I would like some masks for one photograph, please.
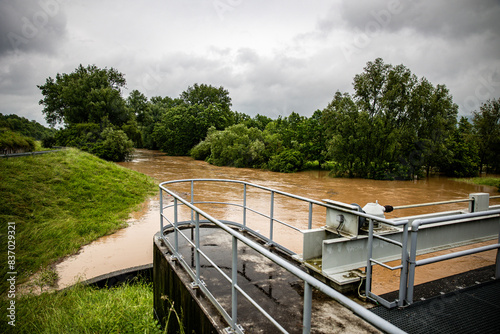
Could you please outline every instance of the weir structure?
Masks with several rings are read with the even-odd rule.
[[[161,322],[173,317],[169,312],[175,307],[183,320],[186,331],[236,333],[278,330],[285,333],[329,332],[335,330],[334,325],[345,326],[337,321],[325,321],[331,314],[340,312],[338,307],[349,310],[350,315],[344,315],[349,323],[357,323],[352,331],[400,333],[404,331],[368,309],[370,301],[388,308],[403,308],[414,304],[415,272],[419,266],[486,251],[496,250],[495,279],[500,278],[500,205],[490,205],[490,196],[486,193],[470,194],[468,199],[420,204],[424,206],[466,202],[469,206],[464,209],[391,219],[365,212],[359,206],[329,200],[317,201],[266,187],[241,181],[218,179],[188,179],[160,183],[160,231],[154,236],[154,259],[153,272],[155,313]],[[372,292],[374,265],[399,271],[399,287],[392,301]],[[494,240],[487,245],[421,259],[416,256],[437,251]],[[216,192],[211,196],[210,191],[216,183],[241,195],[228,197]],[[286,215],[290,221],[285,221],[279,216],[284,212],[280,207],[286,202],[286,211],[297,210]],[[398,260],[399,265],[390,266],[385,263]],[[168,326],[175,331],[177,325],[169,321]],[[203,197],[196,192],[203,188]],[[333,310],[326,316],[324,310]]]

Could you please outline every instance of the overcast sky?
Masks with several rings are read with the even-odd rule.
[[[288,115],[293,111],[309,117],[315,110],[325,108],[337,90],[352,93],[353,76],[362,72],[366,63],[380,57],[388,64],[407,66],[418,78],[425,77],[434,85],[445,84],[459,106],[460,115],[470,115],[486,100],[500,97],[500,0],[442,0],[424,1],[388,0],[290,0],[286,1],[239,0],[0,0],[0,113],[17,114],[46,125],[38,102],[42,97],[37,86],[59,73],[72,73],[78,65],[94,64],[101,68],[112,67],[125,74],[127,85],[124,97],[136,88],[148,97],[159,96],[176,97],[194,83],[222,86],[229,91],[234,110],[254,116],[258,113],[274,118]]]

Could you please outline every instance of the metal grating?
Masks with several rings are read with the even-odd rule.
[[[372,311],[408,333],[482,333],[500,333],[500,280],[490,282],[453,292],[437,297],[416,303],[406,308],[400,309],[387,309],[382,306],[374,307]]]

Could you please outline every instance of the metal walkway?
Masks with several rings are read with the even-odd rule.
[[[403,309],[388,309],[382,306],[375,307],[371,311],[408,333],[434,333],[438,334],[451,333],[455,334],[460,333],[482,333],[500,333],[500,281],[496,280],[467,288],[415,303]]]

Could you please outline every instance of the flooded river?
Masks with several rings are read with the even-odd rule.
[[[196,161],[188,157],[169,157],[158,151],[136,150],[133,160],[118,164],[153,177],[159,182],[182,179],[209,178],[241,180],[319,201],[323,199],[330,199],[346,203],[357,203],[363,206],[367,203],[377,201],[383,205],[388,204],[394,206],[468,198],[470,193],[485,192],[495,195],[499,194],[494,187],[472,185],[442,177],[433,177],[426,179],[411,181],[382,181],[359,179],[330,178],[327,171],[307,171],[291,174],[286,174],[260,170],[213,166],[203,161]],[[60,277],[59,286],[63,287],[72,284],[79,279],[88,279],[117,270],[145,264],[152,262],[152,242],[154,234],[159,230],[159,208],[158,197],[153,197],[144,203],[140,210],[132,214],[129,227],[123,229],[112,235],[104,237],[82,248],[79,253],[64,260],[56,268]],[[400,210],[388,214],[387,218],[405,216],[429,212],[467,208],[467,202],[442,206]],[[241,198],[241,190],[235,195],[221,185],[220,196],[227,198]],[[293,210],[286,210],[286,204],[280,215],[294,215]],[[197,189],[195,194],[202,193],[203,189]],[[270,206],[267,201],[264,206]]]

